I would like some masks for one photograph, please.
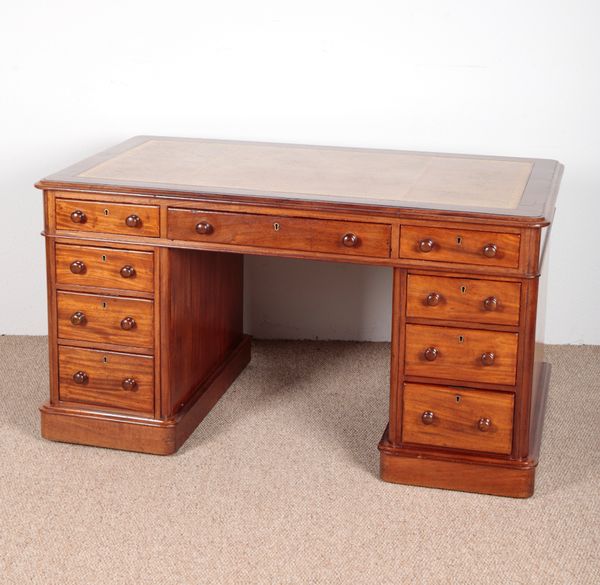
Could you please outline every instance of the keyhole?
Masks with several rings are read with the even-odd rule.
[[[464,337],[463,335],[459,335],[458,338],[459,343],[463,343],[464,341]]]
[[[280,229],[280,224],[277,222],[276,221],[273,225],[275,231],[279,231]]]
[[[456,403],[460,403],[461,400],[461,396],[460,395],[456,395],[455,397]]]
[[[101,257],[101,261],[104,262],[108,261],[107,260],[107,256],[106,255],[102,255]]]
[[[465,294],[467,289],[466,286],[462,285],[460,288],[461,293],[464,294]]]
[[[462,244],[462,238],[461,236],[457,236],[456,238],[456,242],[457,246],[461,246]]]
[[[105,301],[101,303],[102,308],[105,309],[107,308],[107,301],[106,303]]]
[[[103,361],[104,364],[107,364],[108,363],[108,359],[107,356],[104,356],[102,361]]]
[[[105,216],[108,216],[109,214],[109,209],[104,209],[103,212]]]

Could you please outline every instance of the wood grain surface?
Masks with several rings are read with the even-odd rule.
[[[461,491],[516,498],[528,498],[534,493],[535,467],[530,467],[525,469],[493,466],[485,464],[444,461],[433,459],[402,456],[382,451],[380,465],[380,476],[384,481],[417,486]]]
[[[178,240],[187,240],[294,250],[386,258],[390,256],[391,238],[391,226],[385,224],[327,220],[267,215],[213,212],[179,209],[168,209],[168,238]],[[205,234],[197,234],[196,227],[199,223],[209,224],[212,232]],[[353,246],[344,245],[343,238],[348,234],[356,236],[356,242]]]
[[[454,278],[409,274],[408,281],[407,316],[448,321],[460,321],[517,326],[519,322],[521,283],[467,278]],[[487,303],[492,310],[486,309],[486,299],[495,299]],[[433,299],[429,296],[434,295]]]
[[[403,424],[402,438],[404,442],[504,454],[510,454],[512,446],[512,436],[514,396],[510,393],[475,390],[409,383],[404,385],[403,400]],[[481,431],[478,425],[480,420],[489,421],[489,427],[482,425],[485,430]],[[427,425],[423,420],[423,413],[433,414]]]
[[[145,299],[133,299],[102,295],[83,294],[60,291],[57,293],[58,321],[58,337],[62,339],[92,341],[100,344],[104,342],[127,346],[153,348],[154,330],[153,302]],[[75,325],[71,322],[71,318],[77,311],[85,314],[85,323]],[[124,330],[121,325],[122,320],[128,317],[135,319],[135,326],[129,330]]]
[[[243,340],[243,255],[173,249],[162,251],[163,278],[161,284],[161,293],[163,300],[161,354],[163,362],[163,410],[165,414],[172,415],[182,408],[188,400],[230,353]]]
[[[406,328],[406,344],[405,367],[408,375],[456,381],[483,382],[492,384],[515,385],[517,357],[518,334],[515,333],[408,324]],[[494,365],[483,365],[481,358],[484,353],[494,353]],[[425,351],[430,347],[438,350],[438,356],[430,362],[425,356]]]
[[[401,229],[400,250],[400,257],[435,262],[451,262],[489,266],[517,268],[519,264],[519,256],[520,238],[519,234],[471,230],[459,228],[455,229],[424,226],[403,225]],[[494,257],[487,257],[482,250],[489,244],[493,244],[498,248]],[[432,240],[432,250],[425,252],[419,248],[420,243],[425,240]]]
[[[71,285],[121,289],[144,292],[152,292],[154,288],[154,253],[113,248],[62,244],[58,243],[56,247],[56,281],[58,286]],[[82,262],[84,267],[81,272],[74,273],[71,267],[74,262]],[[134,272],[131,276],[125,277],[120,273],[124,267],[132,267]]]
[[[59,350],[59,395],[61,401],[78,402],[85,404],[143,413],[151,416],[154,411],[154,361],[153,357],[61,346]],[[78,385],[72,377],[79,372],[84,372],[88,378],[87,382]],[[122,382],[127,379],[135,379],[136,387],[132,390],[123,389]]]
[[[109,200],[98,202],[57,198],[56,203],[56,229],[60,230],[122,234],[136,236],[159,237],[159,207],[147,205],[131,205],[116,203]],[[126,219],[131,216],[138,216],[141,224],[137,227],[131,227],[126,224]],[[85,216],[85,222],[76,223],[72,220],[71,213],[81,211]]]

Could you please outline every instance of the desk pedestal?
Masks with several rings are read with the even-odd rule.
[[[250,361],[250,336],[244,336],[240,343],[189,400],[184,407],[174,416],[165,420],[139,418],[131,416],[58,407],[46,402],[41,408],[41,431],[44,438],[55,441],[80,444],[160,455],[169,455],[175,453],[183,444]]]
[[[391,443],[389,437],[389,424],[386,428],[378,446],[380,453],[380,476],[385,481],[396,483],[519,498],[527,498],[534,494],[535,474],[540,451],[543,426],[551,367],[546,363],[542,363],[536,368],[534,397],[535,401],[531,419],[531,441],[530,456],[521,460],[507,460],[466,453],[419,449],[414,446],[398,446]]]

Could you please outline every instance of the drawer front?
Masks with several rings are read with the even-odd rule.
[[[520,299],[521,287],[520,283],[431,276],[408,275],[407,317],[461,321],[518,326],[519,322]]]
[[[57,199],[55,204],[56,218],[56,229],[61,230],[110,233],[136,236],[159,237],[159,206],[122,204],[106,202],[96,202],[66,199]]]
[[[154,288],[154,254],[150,252],[131,251],[116,249],[60,244],[56,244],[56,279],[57,285],[81,285],[98,287],[123,289],[142,292],[152,292]]]
[[[472,382],[509,385],[514,385],[516,380],[516,371],[518,340],[518,333],[513,333],[408,324],[406,328],[406,345],[405,370],[408,375]]]
[[[62,339],[78,340],[102,343],[110,343],[143,348],[153,348],[153,302],[148,300],[63,292],[57,292],[58,318],[58,337]]]
[[[125,354],[61,346],[59,350],[59,398],[64,401],[77,402],[117,409],[136,411],[152,415],[154,408],[154,361],[152,357]]]
[[[517,268],[519,264],[520,234],[493,232],[444,228],[429,228],[425,226],[401,226],[400,255],[403,258],[442,262],[473,264],[494,267]]]
[[[219,212],[209,212],[181,209],[168,209],[168,238],[176,240],[186,240],[235,245],[337,254],[342,255],[386,258],[390,256],[391,226],[387,224],[382,224],[299,218]]]
[[[502,454],[510,454],[512,446],[514,395],[507,393],[414,384],[405,384],[403,396],[403,413],[402,438],[403,442]]]

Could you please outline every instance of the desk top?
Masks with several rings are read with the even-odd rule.
[[[40,181],[37,186],[41,188],[98,188],[147,194],[176,193],[194,194],[200,198],[208,194],[214,195],[330,202],[364,206],[381,206],[395,210],[412,208],[527,218],[549,222],[552,216],[562,165],[553,160],[461,155],[385,150],[197,139],[138,136]]]

